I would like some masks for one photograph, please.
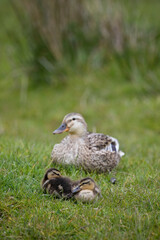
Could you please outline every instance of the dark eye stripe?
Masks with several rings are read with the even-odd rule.
[[[81,186],[86,184],[90,184],[90,181],[86,181],[88,182],[83,182],[80,184]]]
[[[53,172],[53,174],[60,176],[60,174],[56,172]]]

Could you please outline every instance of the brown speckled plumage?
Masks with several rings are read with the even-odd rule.
[[[51,156],[54,162],[62,163],[67,164],[73,164],[78,166],[82,166],[85,170],[89,171],[106,172],[106,171],[110,172],[119,162],[124,152],[119,151],[119,145],[118,140],[110,136],[99,133],[89,133],[87,130],[87,125],[83,117],[79,114],[75,113],[70,114],[66,115],[61,125],[58,129],[53,132],[54,134],[63,132],[68,131],[69,135],[62,140],[60,144],[56,144],[53,149]]]
[[[79,184],[79,181],[72,181],[70,178],[62,176],[59,170],[54,168],[51,168],[47,170],[42,180],[42,181],[41,185],[44,192],[60,198],[71,198],[72,196],[72,188],[78,184]]]

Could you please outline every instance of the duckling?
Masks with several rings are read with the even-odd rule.
[[[87,124],[81,114],[77,113],[68,113],[64,118],[60,127],[53,132],[53,134],[60,134],[64,132],[68,132],[70,134],[62,140],[60,144],[55,144],[51,155],[53,162],[56,162],[66,164],[73,164],[78,166],[82,166],[85,170],[90,171],[96,171],[100,173],[105,172],[110,172],[119,162],[121,158],[124,154],[122,151],[119,151],[119,143],[117,139],[101,133],[91,133],[87,131]]]
[[[46,172],[42,180],[42,183],[41,184],[43,188],[43,185],[46,181],[54,178],[61,177],[62,176],[59,170],[55,168],[49,168]]]
[[[71,178],[63,177],[60,172],[60,171],[54,168],[49,168],[51,169],[48,169],[44,176],[43,180],[42,181],[42,189],[44,190],[45,194],[46,192],[60,198],[67,198],[67,199],[72,197],[72,187],[76,185],[80,181],[75,181],[75,182],[70,179]]]
[[[77,200],[81,200],[83,202],[89,202],[94,200],[95,199],[100,197],[101,196],[101,192],[99,188],[96,184],[92,178],[88,177],[87,177],[83,179],[82,179],[77,186],[72,189],[72,193],[75,199]]]

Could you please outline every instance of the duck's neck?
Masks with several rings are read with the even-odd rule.
[[[84,137],[87,133],[87,129],[83,128],[84,129],[80,128],[78,129],[75,130],[77,131],[69,132],[69,133],[71,137]]]

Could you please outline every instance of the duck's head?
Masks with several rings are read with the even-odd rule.
[[[64,132],[68,132],[73,135],[82,136],[86,134],[87,130],[87,125],[84,119],[81,114],[77,113],[70,113],[66,115],[63,120],[62,123],[59,128],[54,131],[53,134],[59,134]]]
[[[50,168],[50,170],[49,168],[45,174],[44,178],[45,180],[49,180],[55,178],[61,177],[62,176],[59,170],[55,168]]]
[[[77,193],[83,190],[88,190],[93,191],[95,189],[96,185],[93,179],[88,177],[83,179],[82,179],[76,187],[72,189],[72,193],[76,194]]]

